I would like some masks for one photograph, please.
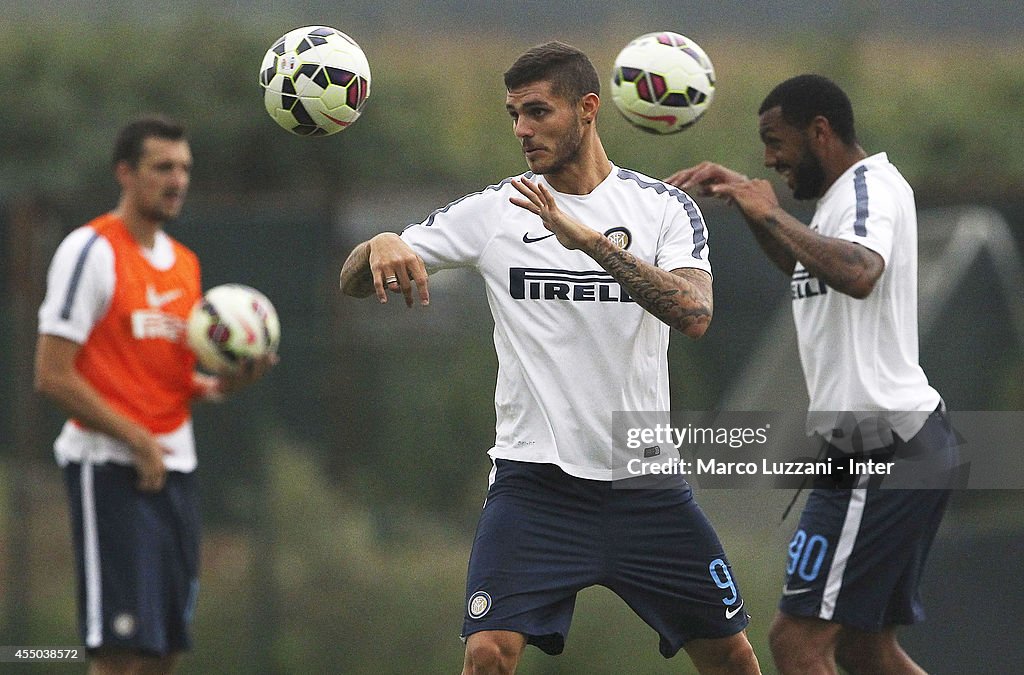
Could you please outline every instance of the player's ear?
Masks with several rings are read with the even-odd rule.
[[[114,166],[114,176],[118,183],[122,188],[126,186],[126,182],[134,172],[134,170],[130,162],[126,160],[120,160]]]
[[[592,92],[586,94],[581,98],[580,105],[581,119],[588,124],[592,123],[596,118],[597,113],[600,106],[600,99],[598,95]]]
[[[831,127],[831,124],[827,118],[821,115],[817,115],[811,122],[808,129],[809,137],[815,141],[819,142],[823,142],[836,135]]]

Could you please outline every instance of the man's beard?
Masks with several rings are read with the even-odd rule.
[[[822,195],[826,177],[824,167],[814,154],[805,149],[800,161],[793,169],[793,197],[798,200],[806,200],[818,198]]]
[[[162,197],[149,204],[142,204],[138,207],[141,215],[150,220],[158,222],[167,222],[174,219],[180,214],[181,206],[180,202],[172,206],[168,206],[161,201]]]
[[[545,167],[539,167],[533,171],[538,174],[547,174],[558,173],[569,164],[577,160],[581,151],[583,135],[581,127],[577,122],[567,133],[563,138],[559,140],[555,148],[555,152],[550,164]]]

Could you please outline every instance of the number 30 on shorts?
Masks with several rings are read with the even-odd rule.
[[[818,575],[825,557],[828,550],[828,540],[821,535],[816,534],[809,537],[804,530],[800,529],[796,531],[788,547],[788,554],[789,560],[786,571],[788,576],[792,576],[795,572],[804,581],[813,581]]]

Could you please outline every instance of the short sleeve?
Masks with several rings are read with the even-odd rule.
[[[886,183],[881,170],[863,165],[855,170],[854,175],[852,199],[847,199],[839,216],[840,230],[834,235],[839,238],[859,244],[879,254],[887,265],[889,262],[895,227],[900,218],[901,208],[898,196]]]
[[[679,268],[697,268],[711,273],[707,227],[702,214],[695,202],[684,191],[672,190],[668,193],[669,201],[667,206],[656,257],[656,266],[669,271]]]
[[[115,280],[114,257],[113,250],[108,241],[90,227],[81,227],[69,234],[59,246],[52,259],[48,273],[46,294],[38,313],[38,334],[59,336],[81,344],[86,341],[93,328],[106,312],[112,298]]]
[[[402,232],[401,237],[423,260],[428,272],[444,269],[476,266],[484,249],[491,238],[491,223],[494,219],[494,201],[500,194],[492,187],[485,191],[468,195],[433,212],[421,223],[410,225]]]

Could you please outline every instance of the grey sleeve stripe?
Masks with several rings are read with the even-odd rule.
[[[69,320],[74,299],[79,286],[86,259],[90,250],[93,245],[99,238],[99,233],[94,233],[83,247],[76,262],[74,270],[69,283],[60,315],[62,320]]]
[[[854,184],[856,203],[856,213],[854,225],[854,233],[858,236],[867,236],[866,223],[869,214],[868,205],[868,194],[866,180],[864,175],[868,168],[864,166],[859,166],[854,173]]]

